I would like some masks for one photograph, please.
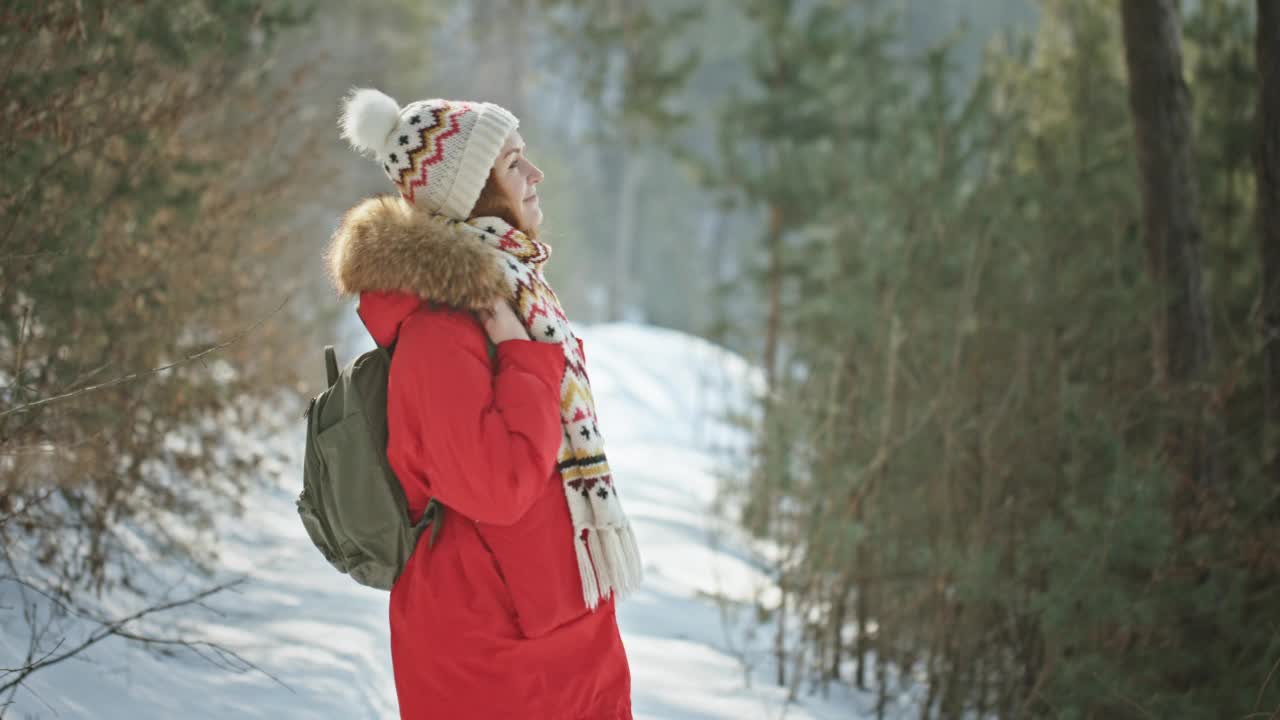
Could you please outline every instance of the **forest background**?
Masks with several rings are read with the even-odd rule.
[[[403,102],[434,96],[497,101],[520,115],[531,156],[545,171],[546,238],[556,251],[547,273],[575,322],[640,321],[704,336],[752,359],[767,379],[757,412],[741,418],[759,438],[750,461],[723,469],[723,507],[764,544],[781,594],[758,606],[759,617],[794,616],[800,623],[776,623],[777,682],[800,694],[838,683],[887,690],[889,672],[927,686],[921,718],[1280,717],[1280,275],[1280,6],[1266,0],[740,1],[517,0],[350,3],[273,0],[12,0],[0,8],[0,535],[5,577],[75,607],[97,593],[128,588],[143,564],[137,542],[205,568],[209,515],[234,512],[265,461],[225,443],[229,427],[259,431],[274,418],[263,405],[296,402],[319,384],[318,350],[348,307],[331,294],[319,258],[339,215],[359,197],[389,190],[377,169],[342,146],[335,127],[339,98],[354,85],[379,87]],[[0,679],[9,688],[40,668],[36,655]]]

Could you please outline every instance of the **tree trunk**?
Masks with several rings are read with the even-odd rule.
[[[887,676],[887,662],[884,657],[878,656],[876,664],[876,695],[875,716],[876,720],[885,720],[887,707],[889,700],[889,684]],[[909,675],[910,666],[908,665],[899,668],[905,675]]]
[[[743,514],[743,522],[752,532],[767,533],[772,526],[776,512],[773,484],[780,478],[774,473],[781,473],[776,456],[783,451],[782,442],[773,431],[775,427],[775,396],[777,376],[777,352],[780,330],[782,272],[781,261],[783,210],[777,203],[769,203],[770,216],[765,239],[769,261],[768,276],[768,301],[762,363],[765,377],[765,394],[761,404],[764,430],[758,441],[759,465],[750,482],[751,489]]]
[[[784,571],[780,566],[778,572],[780,595],[780,602],[777,612],[774,643],[774,650],[776,665],[776,682],[779,687],[786,687],[786,627],[787,605],[787,588],[783,575]]]
[[[764,356],[763,361],[767,392],[771,394],[775,391],[778,337],[780,325],[782,274],[782,241],[784,214],[781,206],[774,201],[770,206],[766,242],[769,266],[768,271],[768,302]]]
[[[1201,284],[1200,246],[1202,241],[1198,215],[1198,196],[1192,149],[1189,93],[1182,74],[1180,17],[1176,0],[1124,0],[1121,7],[1126,60],[1129,76],[1129,99],[1135,134],[1142,201],[1144,242],[1152,275],[1164,301],[1156,323],[1155,367],[1159,381],[1177,397],[1194,382],[1203,380],[1212,355],[1212,337]],[[1169,450],[1192,487],[1211,485],[1214,471],[1212,426],[1201,421],[1204,402],[1198,401],[1180,410],[1167,438]]]
[[[859,689],[866,689],[866,671],[867,657],[869,650],[867,621],[869,612],[867,597],[871,580],[859,584],[856,593],[856,618],[857,628],[855,638],[855,686]],[[860,541],[858,548],[855,552],[858,561],[856,565],[858,572],[869,576],[865,541]]]
[[[840,667],[844,653],[843,630],[847,612],[847,606],[852,589],[852,578],[850,574],[841,578],[837,594],[833,603],[833,612],[830,626],[828,631],[831,650],[826,677],[828,681],[837,681],[841,680]]]
[[[639,186],[645,171],[645,157],[638,153],[624,153],[622,160],[622,181],[619,189],[618,216],[615,221],[615,241],[613,281],[610,287],[609,315],[611,321],[626,321],[631,303],[630,282],[633,270],[632,246],[635,232]]]
[[[1264,338],[1264,395],[1267,438],[1265,446],[1272,479],[1280,480],[1280,462],[1272,436],[1280,430],[1280,307],[1280,6],[1272,0],[1257,0],[1256,61],[1259,79],[1256,158],[1256,198],[1261,266],[1262,318]]]
[[[529,38],[530,13],[529,0],[506,0],[502,2],[483,2],[472,5],[471,30],[476,39],[488,38],[495,27],[502,27],[501,51],[497,52],[484,52],[479,55],[477,67],[472,68],[475,77],[484,78],[483,84],[490,94],[488,98],[506,108],[519,118],[527,117],[528,101],[528,68],[532,62]]]
[[[708,207],[702,213],[698,247],[699,259],[703,261],[703,268],[699,273],[698,294],[704,298],[717,298],[725,274],[723,270],[729,239],[724,231],[726,224],[725,213],[716,207]],[[690,325],[696,334],[709,332],[719,319],[713,302],[695,302],[690,309]]]
[[[929,720],[932,716],[932,709],[937,697],[937,693],[940,682],[937,671],[938,657],[938,649],[931,646],[928,650],[928,658],[926,662],[926,697],[920,708],[919,720]]]

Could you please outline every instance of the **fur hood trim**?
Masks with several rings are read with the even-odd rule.
[[[473,311],[487,309],[498,299],[510,294],[497,251],[480,242],[463,223],[416,209],[400,197],[380,196],[364,200],[345,214],[333,236],[326,257],[330,276],[337,291],[344,296],[369,291],[401,291],[415,294],[423,299]]]

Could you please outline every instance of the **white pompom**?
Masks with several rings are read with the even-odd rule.
[[[342,135],[356,150],[364,154],[381,152],[387,138],[396,127],[399,121],[399,105],[394,99],[376,89],[366,88],[354,88],[345,100],[341,119]]]

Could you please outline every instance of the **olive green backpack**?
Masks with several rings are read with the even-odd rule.
[[[363,585],[390,591],[427,525],[433,525],[429,542],[433,543],[442,523],[444,507],[433,498],[417,525],[411,521],[404,492],[387,459],[387,389],[391,351],[381,347],[369,350],[339,372],[333,347],[324,348],[329,387],[314,398],[306,411],[307,427],[302,491],[296,505],[307,534],[329,563]]]

